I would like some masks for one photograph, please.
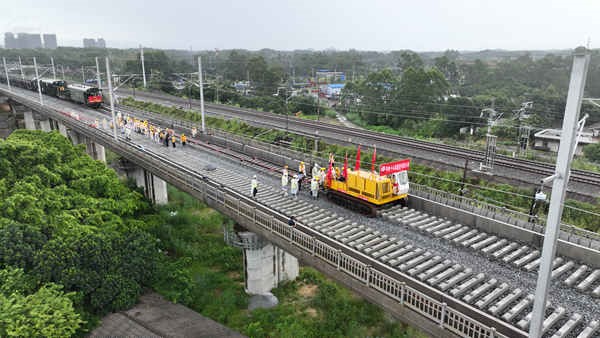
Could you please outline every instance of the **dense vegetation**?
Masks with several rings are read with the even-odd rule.
[[[152,283],[159,257],[155,239],[145,229],[144,218],[151,215],[152,210],[141,194],[131,190],[119,181],[114,171],[106,168],[103,163],[90,159],[80,147],[73,147],[68,140],[58,134],[18,130],[0,144],[0,277],[0,336],[68,336],[77,330],[94,326],[98,317],[108,312],[129,307],[135,303],[143,287]]]
[[[151,230],[159,239],[162,250],[168,254],[167,262],[159,273],[161,277],[155,285],[157,291],[174,301],[179,302],[250,337],[358,337],[362,336],[417,337],[418,333],[386,318],[382,310],[358,298],[329,280],[311,268],[301,268],[300,276],[294,281],[286,283],[273,290],[280,302],[278,306],[268,309],[247,310],[249,296],[244,291],[242,255],[240,250],[226,245],[223,241],[223,226],[232,227],[231,221],[190,196],[170,187],[169,192],[170,204],[160,209],[162,222]]]
[[[187,305],[203,314],[252,337],[288,336],[293,337],[332,337],[365,336],[413,337],[419,333],[387,319],[382,310],[358,298],[313,270],[303,268],[299,278],[274,290],[281,304],[273,309],[247,310],[249,296],[244,292],[241,250],[227,246],[223,241],[222,226],[232,226],[231,221],[190,196],[169,187],[170,204],[155,210],[140,195],[119,181],[115,173],[87,156],[81,147],[73,147],[60,134],[18,130],[0,144],[0,332],[0,336],[28,336],[67,337],[81,334],[97,325],[99,317],[108,312],[125,309],[133,305],[145,287],[151,287],[169,299]]]
[[[484,180],[468,177],[463,187],[462,179],[463,173],[459,171],[442,171],[422,165],[411,163],[410,177],[412,182],[426,185],[434,188],[453,193],[460,193],[463,189],[463,195],[469,197],[525,213],[529,212],[533,191],[506,184],[497,184]],[[286,133],[285,131],[271,130],[250,126],[238,120],[227,120],[211,117],[206,117],[207,127],[225,130],[225,131],[250,137],[266,142],[275,142],[282,139],[289,140],[293,149],[305,152],[312,152],[314,148],[314,142],[302,136]],[[569,200],[564,203],[568,206],[563,213],[563,222],[576,225],[595,232],[600,231],[600,224],[597,220],[596,215],[579,211],[570,207],[576,208],[600,214],[600,205]],[[199,121],[200,117],[196,111],[188,111],[149,102],[137,101],[127,97],[122,102],[127,105],[171,116],[175,118]],[[352,160],[356,155],[356,149],[351,147],[344,147],[333,145],[320,141],[318,155],[326,159],[329,153],[335,153],[339,163],[346,153]],[[362,149],[361,156],[363,158],[362,165],[364,169],[370,168],[371,150]],[[377,162],[382,163],[395,160],[381,156],[377,156]],[[538,213],[543,217],[547,212],[545,204]],[[410,158],[410,153],[405,155]]]

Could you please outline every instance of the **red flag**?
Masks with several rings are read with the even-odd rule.
[[[359,171],[360,169],[360,144],[358,147],[356,158],[355,167],[355,171]]]
[[[332,171],[333,169],[332,167],[332,163],[330,160],[328,170],[326,176],[327,183],[329,186],[329,182],[331,181],[333,173],[332,175]]]
[[[346,180],[347,178],[348,161],[347,153],[345,154],[345,158],[344,165],[342,175]]]
[[[372,156],[372,160],[371,171],[374,172],[375,170],[376,154],[376,147],[374,147],[373,155]]]

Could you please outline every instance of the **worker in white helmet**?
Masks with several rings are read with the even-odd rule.
[[[288,188],[289,178],[287,172],[287,171],[283,173],[281,179],[281,189],[284,197],[287,196],[288,196]]]
[[[298,183],[298,175],[294,175],[291,181],[290,191],[293,198],[296,199],[297,199],[298,189],[299,188]]]
[[[256,198],[256,196],[258,189],[258,184],[257,177],[258,176],[254,175],[251,181],[251,193],[253,198]]]
[[[313,178],[318,176],[319,174],[319,167],[317,163],[315,163],[312,169],[312,172],[311,173]]]
[[[310,187],[313,199],[315,199],[315,201],[318,197],[319,185],[319,183],[316,176],[312,178]]]

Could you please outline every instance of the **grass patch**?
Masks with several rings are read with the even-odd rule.
[[[423,337],[415,330],[388,319],[382,310],[356,296],[325,277],[312,268],[301,268],[300,276],[294,281],[284,283],[272,291],[280,301],[279,305],[271,309],[247,310],[249,296],[244,291],[244,275],[241,250],[227,246],[223,240],[222,225],[231,226],[231,221],[185,193],[169,187],[170,203],[159,209],[159,219],[152,222],[151,230],[160,241],[160,246],[164,253],[158,279],[153,286],[155,290],[170,300],[183,304],[208,317],[251,337],[363,337],[367,336],[390,337]]]

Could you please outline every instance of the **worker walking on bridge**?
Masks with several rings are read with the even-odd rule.
[[[258,176],[254,175],[251,181],[251,193],[253,198],[256,199],[256,197],[258,190],[258,184],[257,177]]]
[[[288,187],[289,178],[287,172],[285,172],[282,174],[281,181],[281,187],[283,196],[286,197],[288,196]]]
[[[311,181],[310,190],[311,188],[312,198],[316,200],[318,198],[319,184],[317,177],[313,177]]]
[[[298,174],[298,190],[302,189],[301,188],[301,184],[304,177],[306,177],[306,171],[305,164],[302,160],[299,165]]]

